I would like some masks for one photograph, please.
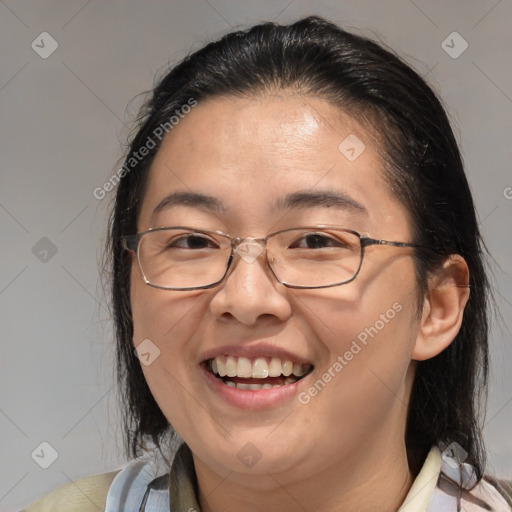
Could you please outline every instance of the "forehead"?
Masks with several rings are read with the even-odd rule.
[[[276,172],[291,166],[299,169],[308,164],[308,169],[313,168],[319,157],[319,151],[324,153],[322,163],[329,158],[335,164],[341,155],[337,146],[349,135],[365,140],[372,154],[376,148],[373,137],[352,117],[323,99],[283,92],[275,95],[266,95],[253,98],[226,96],[203,101],[173,129],[164,141],[161,154],[179,149],[172,157],[177,165],[185,159],[187,165],[199,158],[203,164],[222,167],[255,175],[256,164],[265,169],[270,165],[279,164]]]
[[[400,205],[393,200],[383,177],[382,160],[379,146],[374,136],[352,117],[323,99],[282,92],[278,95],[246,98],[228,96],[209,99],[200,103],[174,127],[164,140],[151,166],[140,220],[145,224],[149,223],[152,211],[165,196],[174,190],[196,192],[219,198],[228,210],[244,210],[237,213],[260,218],[286,195],[297,191],[312,190],[327,190],[340,192],[369,207],[370,222],[380,215],[396,215]]]

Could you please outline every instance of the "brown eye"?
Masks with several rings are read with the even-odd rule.
[[[319,249],[331,247],[336,247],[338,248],[346,246],[342,241],[326,235],[327,234],[311,233],[310,234],[306,234],[301,237],[290,246],[290,248]]]
[[[188,235],[180,236],[173,239],[167,244],[167,248],[192,249],[218,248],[218,245],[212,240],[202,235],[196,234],[190,234]]]

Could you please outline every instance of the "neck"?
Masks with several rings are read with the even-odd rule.
[[[270,512],[295,512],[299,510],[315,510],[315,512],[368,512],[378,510],[382,512],[396,512],[403,502],[414,480],[414,476],[409,469],[405,445],[397,446],[390,450],[390,444],[375,440],[367,445],[364,452],[350,453],[333,466],[324,468],[319,472],[301,479],[282,474],[250,475],[236,475],[231,473],[225,478],[213,472],[199,461],[195,461],[199,487],[199,499],[202,512],[222,512],[240,510],[247,512],[259,512],[263,510]]]

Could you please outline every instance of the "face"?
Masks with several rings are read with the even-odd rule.
[[[254,475],[281,474],[284,480],[296,480],[357,457],[374,446],[403,444],[406,409],[412,378],[411,356],[416,336],[416,283],[411,249],[374,245],[366,248],[363,264],[357,279],[341,286],[317,289],[291,289],[278,282],[268,267],[264,253],[253,262],[237,256],[225,280],[211,289],[180,291],[161,290],[144,284],[135,257],[132,264],[131,287],[135,347],[148,338],[160,352],[151,364],[142,365],[146,380],[163,413],[193,451],[196,462],[220,474]],[[138,231],[167,226],[188,226],[205,230],[219,230],[235,237],[263,237],[278,230],[300,226],[333,225],[351,229],[369,237],[411,243],[411,230],[404,207],[393,197],[383,177],[383,164],[376,138],[355,119],[324,100],[284,93],[255,99],[223,97],[200,102],[166,137],[152,165],[138,223]],[[177,192],[190,192],[215,198],[217,207],[203,201],[167,201],[167,207],[155,209],[165,197]],[[211,372],[226,363],[238,376],[219,378]],[[308,373],[300,379],[279,377],[265,378],[265,364],[277,375]],[[302,201],[285,204],[290,194],[302,194]],[[276,385],[243,389],[249,383]]]

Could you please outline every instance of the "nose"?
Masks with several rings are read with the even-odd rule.
[[[265,241],[261,239],[247,238],[236,241],[234,251],[234,260],[228,274],[215,293],[210,303],[210,310],[215,318],[221,320],[235,319],[244,325],[253,326],[260,322],[284,322],[291,316],[291,306],[288,298],[289,290],[275,278],[268,266],[265,254]]]

